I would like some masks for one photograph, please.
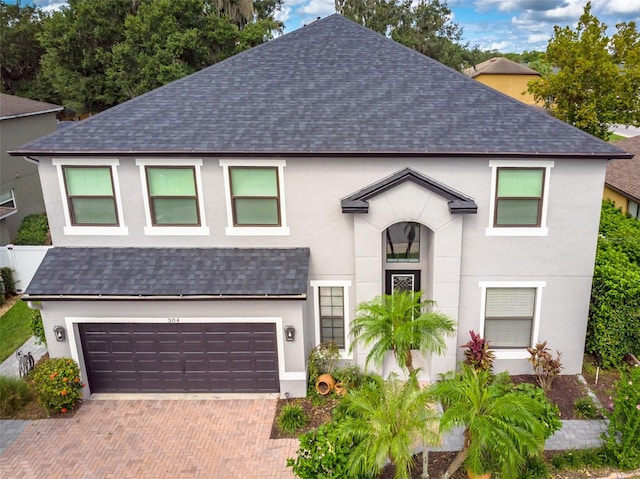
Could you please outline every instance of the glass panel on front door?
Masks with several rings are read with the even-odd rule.
[[[395,291],[416,291],[420,290],[420,270],[386,270],[385,287],[385,294],[391,294]]]

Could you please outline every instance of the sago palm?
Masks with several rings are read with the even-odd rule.
[[[394,479],[408,478],[413,464],[413,449],[421,441],[427,446],[438,440],[437,427],[439,414],[432,404],[428,389],[420,389],[414,372],[406,382],[399,381],[397,375],[393,375],[385,382],[381,376],[373,376],[359,389],[351,391],[344,399],[343,410],[346,416],[338,422],[341,434],[354,438],[357,445],[349,456],[347,467],[352,476],[379,474],[388,459],[396,468]]]
[[[461,374],[449,377],[431,386],[434,396],[441,401],[445,409],[441,418],[440,427],[441,432],[446,432],[457,426],[465,427],[463,447],[442,477],[448,479],[465,462],[467,469],[477,474],[495,471],[500,472],[503,479],[518,478],[518,470],[528,458],[543,450],[545,438],[545,427],[541,419],[543,406],[533,398],[505,389],[505,375],[494,376],[488,371],[477,370],[463,363]]]
[[[452,336],[455,329],[455,323],[444,314],[433,310],[435,303],[430,300],[422,300],[421,292],[403,291],[377,297],[370,301],[359,304],[356,310],[357,314],[351,325],[351,331],[354,341],[373,346],[366,358],[366,366],[372,361],[377,367],[382,364],[385,353],[391,349],[401,369],[410,373],[414,371],[412,350],[418,350],[424,354],[430,353],[443,354],[446,349],[445,336]]]

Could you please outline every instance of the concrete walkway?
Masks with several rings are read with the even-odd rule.
[[[26,354],[30,351],[35,361],[36,362],[48,352],[46,344],[36,344],[36,336],[32,336],[21,346],[17,349]],[[18,361],[14,353],[0,364],[0,375],[10,377],[19,377]]]

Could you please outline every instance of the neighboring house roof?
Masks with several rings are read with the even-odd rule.
[[[149,299],[185,297],[203,297],[211,299],[230,297],[289,297],[295,299],[306,298],[310,250],[306,248],[273,249],[262,248],[71,248],[62,247],[49,250],[26,290],[27,297],[32,300],[39,298],[56,299],[95,299],[99,296],[111,299],[122,297],[126,299]]]
[[[341,200],[342,213],[368,213],[369,204],[368,200],[389,189],[397,185],[406,181],[411,181],[429,190],[434,192],[448,200],[449,210],[451,214],[477,213],[477,205],[473,199],[433,179],[410,168],[405,168],[373,184],[368,186]]]
[[[495,75],[530,75],[541,76],[540,73],[528,67],[504,57],[494,57],[470,68],[466,69],[464,73],[472,77],[472,78],[482,74]]]
[[[56,105],[11,95],[0,93],[0,120],[47,113],[61,111],[63,107]]]
[[[413,50],[335,14],[276,39],[236,55],[184,78],[147,93],[72,126],[17,148],[13,155],[82,156],[88,155],[171,156],[435,156],[614,157],[627,156],[615,147],[502,94]]]
[[[640,202],[640,135],[614,142],[615,145],[626,151],[635,155],[631,160],[625,161],[612,161],[607,164],[607,168],[605,180],[605,184],[613,189],[618,191],[626,196],[631,197],[635,202]]]

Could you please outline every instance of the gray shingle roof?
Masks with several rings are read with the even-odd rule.
[[[64,107],[48,103],[42,102],[13,95],[0,93],[0,120],[18,117],[51,112],[61,111]]]
[[[541,76],[540,73],[524,65],[515,62],[505,57],[494,57],[465,70],[465,73],[473,78],[481,74],[498,75],[528,75]]]
[[[52,248],[47,253],[26,291],[27,297],[100,295],[107,296],[274,296],[306,296],[310,252],[308,248],[271,249],[265,248]]]
[[[115,107],[78,124],[18,148],[13,154],[33,155],[106,154],[135,155],[310,155],[319,154],[472,155],[503,154],[594,156],[621,155],[621,150],[502,94],[402,45],[335,14]]]

